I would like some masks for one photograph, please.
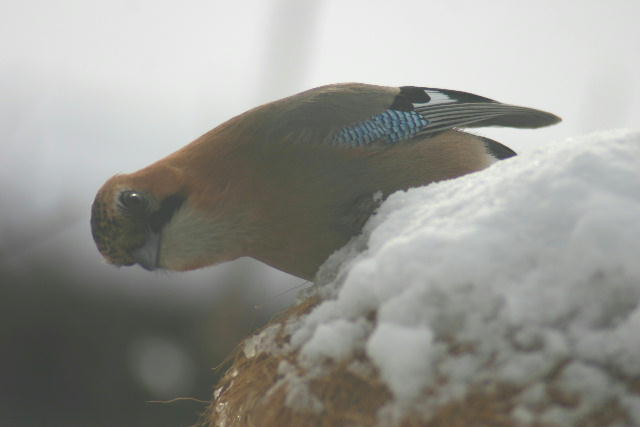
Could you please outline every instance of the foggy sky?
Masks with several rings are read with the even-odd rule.
[[[4,184],[0,192],[0,234],[4,255],[12,250],[6,242],[23,241],[29,251],[54,251],[61,246],[71,250],[69,263],[92,272],[139,280],[149,274],[138,269],[112,269],[101,261],[88,232],[89,207],[97,189],[112,174],[136,170],[173,151],[223,121],[258,104],[326,83],[352,81],[389,85],[422,85],[469,91],[501,101],[549,110],[565,119],[560,125],[540,130],[480,130],[481,134],[499,139],[520,153],[592,131],[624,127],[639,129],[640,67],[640,2],[630,1],[491,1],[381,1],[363,0],[214,2],[201,0],[185,2],[156,1],[4,0],[0,6],[0,178]],[[229,266],[181,275],[205,289]],[[285,287],[301,282],[271,271],[265,280],[286,283]],[[61,223],[61,232],[39,242],[50,222]],[[166,276],[153,276],[154,286]],[[254,278],[269,271],[265,266]]]

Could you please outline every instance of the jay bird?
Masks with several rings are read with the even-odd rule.
[[[358,233],[381,199],[396,191],[457,177],[485,168],[495,161],[516,155],[511,149],[493,140],[464,132],[458,129],[488,126],[536,128],[558,123],[560,118],[552,114],[531,108],[509,105],[465,92],[424,87],[389,87],[350,83],[323,86],[257,107],[225,122],[174,153],[134,173],[116,175],[107,181],[98,192],[92,207],[91,224],[93,237],[99,250],[108,262],[120,266],[138,264],[146,269],[191,270],[245,256],[252,257],[283,271],[311,280],[321,264],[337,249]]]

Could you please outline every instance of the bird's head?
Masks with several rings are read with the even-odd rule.
[[[129,266],[137,264],[148,270],[161,269],[179,271],[191,270],[237,258],[246,254],[248,222],[253,216],[243,203],[238,207],[232,194],[241,194],[223,179],[218,180],[209,174],[208,185],[196,180],[181,168],[160,163],[156,163],[135,173],[117,175],[108,180],[98,192],[92,206],[91,221],[92,234],[99,251],[109,263],[119,266]]]
[[[178,191],[157,191],[157,185],[144,185],[158,183],[148,176],[126,175],[116,175],[106,182],[97,194],[92,206],[91,221],[92,235],[100,252],[108,262],[120,266],[138,264],[150,271],[160,267],[160,254],[163,228],[168,224],[184,204],[186,197]]]

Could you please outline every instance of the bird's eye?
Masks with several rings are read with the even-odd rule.
[[[120,194],[120,201],[124,207],[128,210],[133,212],[137,212],[144,211],[147,206],[147,199],[140,193],[133,191],[125,191]]]

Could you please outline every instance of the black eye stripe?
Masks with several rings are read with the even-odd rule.
[[[186,197],[178,194],[174,194],[164,199],[160,204],[160,208],[149,217],[149,226],[153,232],[159,232],[163,226],[169,222],[173,216],[185,201]]]

